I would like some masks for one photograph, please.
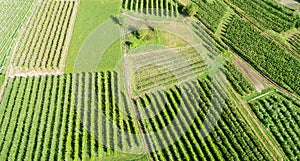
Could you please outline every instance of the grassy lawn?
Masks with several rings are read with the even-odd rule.
[[[182,47],[190,45],[187,42],[180,38],[175,35],[174,34],[159,30],[160,29],[156,29],[154,30],[142,30],[137,33],[128,34],[126,37],[126,41],[125,41],[127,49],[133,49],[149,45],[160,45],[165,46],[168,48]]]
[[[76,58],[81,46],[85,40],[94,29],[99,25],[112,17],[110,16],[118,15],[120,11],[121,4],[121,0],[81,0],[75,24],[71,42],[70,47],[67,58],[65,72],[69,73],[73,72],[73,69]],[[114,43],[116,44],[112,44],[111,48],[107,50],[103,57],[103,58],[107,58],[107,61],[102,59],[106,63],[100,63],[98,70],[106,70],[113,69],[119,58],[122,56],[120,44],[120,40]]]

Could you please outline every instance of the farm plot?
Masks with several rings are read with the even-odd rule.
[[[247,16],[254,20],[262,27],[268,30],[273,30],[277,32],[282,32],[295,28],[296,25],[300,19],[299,15],[291,10],[283,6],[282,6],[271,0],[227,0],[231,3],[238,7],[243,11],[244,11]]]
[[[210,1],[196,0],[192,0],[198,7],[198,8],[196,16],[199,20],[205,24],[208,28],[214,32],[217,30],[222,21],[222,19],[225,15],[227,11],[227,6],[221,1]]]
[[[56,70],[63,70],[65,65],[65,61],[71,35],[73,24],[75,20],[76,13],[78,2],[76,1],[64,1],[66,0],[59,1],[51,0],[47,0],[42,2],[39,6],[32,19],[26,28],[25,34],[23,35],[16,52],[13,63],[15,73],[26,72],[31,71]]]
[[[133,119],[124,114],[122,110],[126,110],[130,113],[127,109],[120,109],[121,105],[127,103],[124,95],[122,95],[118,88],[118,77],[116,73],[112,72],[102,72],[100,73],[91,73],[71,74],[60,76],[32,77],[33,78],[16,77],[9,80],[5,93],[0,106],[0,156],[2,160],[85,160],[89,158],[97,160],[102,159],[108,155],[118,155],[117,148],[121,149],[126,148],[125,145],[136,146],[140,144],[137,137],[124,138],[122,131],[132,133],[138,133],[137,129],[134,125]],[[112,124],[118,126],[121,132],[116,133],[104,118],[110,120]],[[127,143],[118,142],[120,139]]]
[[[179,14],[178,8],[178,4],[173,0],[123,0],[122,8],[126,10],[124,11],[132,11],[139,12],[147,14],[150,14],[158,16],[168,16],[173,17],[171,16],[177,17]]]
[[[300,156],[300,105],[297,101],[292,99],[281,93],[277,92],[274,94],[270,94],[249,103],[250,106],[256,115],[263,124],[273,135],[277,141],[280,145],[287,157],[291,160],[297,160]]]
[[[226,50],[224,47],[205,30],[199,24],[195,23],[188,25],[184,23],[170,21],[170,22],[163,21],[163,23],[155,21],[138,19],[137,21],[128,21],[133,18],[131,16],[127,21],[132,22],[128,28],[129,35],[124,38],[127,51],[124,57],[124,70],[126,81],[129,85],[132,96],[137,97],[145,94],[146,93],[169,88],[187,81],[207,74],[207,66],[210,66],[210,70],[223,63],[213,61],[219,61],[218,58],[222,52]],[[168,34],[172,35],[176,41],[172,40],[167,40],[164,36]],[[129,28],[134,28],[138,31],[130,31]],[[123,28],[127,29],[127,25]]]
[[[148,149],[157,150],[151,154],[152,159],[161,161],[168,160],[199,160],[272,160],[269,153],[265,150],[260,142],[243,119],[237,109],[226,96],[222,90],[219,84],[209,78],[193,81],[191,81],[164,91],[160,91],[146,95],[140,98],[135,99],[134,102],[138,115],[145,115],[150,119],[145,119],[139,124],[144,133],[157,132],[155,136],[150,135],[145,138]],[[223,106],[223,111],[213,131],[206,138],[199,138],[202,129],[213,126],[211,119],[208,124],[204,126],[203,122],[205,118],[211,116],[216,119]],[[159,149],[151,143],[156,143],[161,146],[168,147],[164,149]],[[156,113],[155,117],[151,117],[152,113]],[[176,141],[173,144],[169,145],[172,141]]]
[[[174,50],[170,49],[159,51],[151,51],[147,53],[133,57],[131,61],[135,62],[132,68],[137,70],[133,71],[132,79],[133,85],[134,95],[142,95],[148,92],[155,90],[160,90],[177,85],[184,82],[188,80],[194,79],[204,74],[207,66],[200,54],[192,46],[190,47]]]
[[[19,35],[21,31],[21,30],[31,15],[32,15],[35,8],[36,2],[35,0],[18,0],[14,1],[10,0],[1,0],[0,3],[0,57],[0,73],[4,74],[5,72],[6,66],[13,50],[13,48],[16,42],[16,40]]]
[[[261,33],[258,29],[254,28],[251,24],[243,20],[237,16],[233,16],[231,20],[227,25],[223,34],[222,35],[222,39],[238,53],[242,57],[251,63],[265,75],[284,88],[299,95],[300,93],[300,84],[299,77],[300,65],[299,60],[286,51],[279,45],[275,42]]]

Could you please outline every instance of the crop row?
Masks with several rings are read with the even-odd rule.
[[[290,160],[297,160],[300,156],[300,104],[288,97],[280,93],[276,93],[275,95],[270,95],[250,103],[251,108],[252,108],[256,115],[268,130],[270,130],[273,135],[282,148],[286,155]]]
[[[243,10],[246,14],[248,16],[253,19],[261,26],[266,29],[271,29],[275,31],[280,32],[286,31],[293,28],[300,23],[300,17],[294,12],[289,9],[282,6],[271,0],[229,0],[230,2],[238,7]]]
[[[0,11],[1,18],[0,16],[0,70],[1,74],[6,72],[3,72],[8,61],[8,59],[12,52],[13,46],[14,45],[16,41],[15,41],[19,35],[21,29],[28,19],[33,13],[35,5],[35,0],[28,0],[12,1],[8,1],[4,0],[6,1],[1,1],[0,6],[1,10]]]
[[[18,49],[14,62],[14,66],[23,69],[58,69],[62,68],[63,52],[64,48],[67,46],[66,41],[67,34],[70,29],[70,21],[72,16],[74,16],[75,1],[51,1],[43,1],[39,6],[36,12],[35,12],[33,20],[29,23],[26,29],[26,32],[23,36]]]
[[[147,148],[152,150],[151,156],[153,160],[200,160],[271,160],[269,155],[245,122],[235,107],[224,94],[218,83],[214,83],[209,78],[203,80],[191,81],[164,91],[155,92],[134,100],[136,106],[136,110],[139,115],[146,114],[149,119],[145,119],[139,123],[143,133],[151,133],[155,132],[156,135],[146,135],[145,137]],[[203,121],[207,116],[211,119],[217,119],[218,113],[221,113],[220,118],[216,123],[216,127],[212,123],[215,122],[211,120],[204,125]],[[212,132],[204,138],[198,137],[208,129],[208,127],[213,127]],[[152,112],[157,115],[151,117]]]
[[[300,56],[300,34],[296,34],[294,35],[290,38],[287,40],[293,50],[296,51]]]
[[[123,149],[138,146],[140,143],[138,137],[125,134],[128,133],[137,134],[138,131],[134,124],[133,120],[130,116],[129,103],[125,95],[119,91],[117,74],[113,72],[102,72],[100,73],[91,73],[71,74],[60,76],[54,76],[25,78],[17,77],[9,80],[3,99],[0,106],[0,125],[1,129],[0,138],[0,157],[4,160],[58,160],[81,159],[101,157],[104,155],[117,153],[116,149]],[[112,125],[119,127],[114,129]]]
[[[206,65],[201,56],[194,48],[189,48],[191,49],[186,49],[178,51],[175,53],[170,54],[166,54],[166,52],[162,53],[162,55],[155,53],[149,57],[149,54],[144,55],[145,59],[150,60],[144,63],[142,67],[135,71],[134,70],[133,76],[134,80],[133,81],[134,85],[135,93],[140,94],[150,91],[158,87],[164,87],[169,86],[173,84],[174,85],[187,79],[192,78],[198,77],[200,73],[202,73],[206,69]],[[142,59],[141,55],[138,59]],[[136,62],[140,63],[139,61]]]
[[[253,86],[241,72],[234,64],[230,62],[226,62],[224,69],[222,69],[226,76],[226,77],[229,81],[235,90],[241,95],[245,95],[249,94],[255,90]]]
[[[192,0],[198,7],[196,17],[205,24],[208,28],[214,32],[216,31],[222,20],[227,10],[226,6],[223,2],[219,1],[215,1],[209,2],[211,1],[196,0]]]
[[[238,53],[238,54],[251,63],[258,69],[275,82],[292,92],[300,94],[300,81],[294,81],[299,79],[300,64],[298,60],[291,54],[286,51],[278,44],[266,36],[257,29],[255,28],[249,23],[234,15],[229,23],[228,23],[224,32],[222,35],[222,39]]]
[[[123,4],[122,5],[123,9],[131,11],[140,12],[142,13],[155,15],[160,16],[174,16],[174,17],[178,16],[178,5],[172,0],[123,0]]]

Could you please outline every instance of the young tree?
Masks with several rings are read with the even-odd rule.
[[[189,5],[184,7],[183,9],[183,13],[188,16],[192,17],[192,16],[196,15],[196,14],[198,10],[198,6],[196,4],[192,3],[190,4]]]

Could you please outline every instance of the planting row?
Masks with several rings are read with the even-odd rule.
[[[227,25],[222,37],[225,42],[235,50],[235,52],[254,65],[258,69],[271,79],[283,87],[296,94],[300,94],[300,81],[295,81],[299,79],[300,63],[296,58],[282,48],[282,47],[255,28],[249,23],[243,20],[237,16],[233,16],[230,21]]]
[[[281,32],[286,31],[293,28],[297,26],[299,26],[300,20],[299,14],[298,16],[296,12],[295,12],[285,7],[278,4],[274,1],[270,0],[227,0],[231,3],[238,7],[245,12],[245,14],[254,20],[261,26],[266,29],[275,30],[273,31]]]
[[[241,72],[234,64],[230,62],[226,62],[224,69],[222,69],[226,76],[226,77],[229,81],[233,87],[239,94],[243,96],[249,94],[255,90],[254,86],[249,82],[249,81]]]
[[[168,87],[173,86],[181,82],[194,78],[198,77],[201,73],[203,74],[206,68],[206,64],[203,60],[202,56],[193,48],[184,49],[175,51],[154,52],[140,56],[135,59],[136,65],[140,65],[137,70],[133,74],[133,81],[135,93],[139,94],[143,94],[148,92],[159,87],[163,88],[164,87]]]
[[[196,16],[199,20],[205,24],[208,28],[214,32],[216,31],[222,20],[227,10],[226,5],[221,1],[210,1],[196,0],[192,0],[198,7],[197,13]]]
[[[124,94],[119,91],[117,75],[113,72],[102,72],[100,73],[87,73],[57,76],[26,78],[17,77],[9,80],[5,93],[0,106],[0,156],[2,160],[80,160],[100,158],[108,154],[117,154],[116,149],[124,149],[140,145],[139,138],[129,135],[124,135],[127,133],[137,134],[138,131],[134,124],[133,119],[128,116],[130,113],[127,100]],[[119,127],[114,129],[112,125]]]
[[[151,154],[152,159],[161,161],[166,160],[257,160],[271,160],[269,153],[264,149],[262,145],[241,116],[236,108],[226,96],[219,84],[215,81],[208,78],[203,80],[191,81],[164,91],[155,92],[134,100],[138,115],[147,116],[144,120],[138,123],[144,133],[156,134],[145,136],[147,148],[156,151]],[[207,132],[209,136],[200,137]],[[209,118],[209,121],[204,123],[205,118]]]
[[[293,35],[292,37],[287,40],[293,50],[297,52],[300,57],[300,34],[296,33],[298,34]]]
[[[58,1],[49,0],[41,2],[35,13],[33,18],[28,25],[20,43],[14,61],[14,66],[18,69],[22,70],[33,69],[61,69],[63,66],[64,54],[68,45],[66,42],[67,37],[72,35],[70,34],[71,24],[71,18],[75,16],[75,1]]]
[[[178,5],[172,0],[123,0],[123,4],[122,5],[123,9],[131,11],[139,12],[147,14],[155,15],[160,16],[164,16],[177,17],[178,15]]]
[[[275,94],[266,96],[257,100],[249,103],[256,115],[266,128],[271,131],[276,140],[280,145],[288,158],[291,160],[297,160],[300,156],[300,103],[280,93]]]
[[[15,41],[19,35],[20,31],[27,21],[28,19],[33,13],[35,6],[36,5],[35,0],[17,0],[19,1],[3,0],[5,1],[0,1],[0,16],[1,14],[0,21],[0,73],[5,73],[5,67],[8,62],[8,59],[12,52],[16,41]]]

